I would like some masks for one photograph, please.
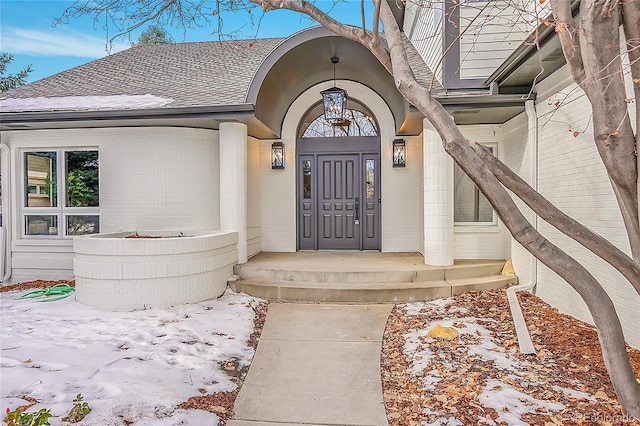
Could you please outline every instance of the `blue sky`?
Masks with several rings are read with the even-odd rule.
[[[106,34],[100,25],[95,25],[90,17],[72,21],[68,24],[53,26],[53,21],[74,1],[60,0],[0,0],[0,51],[14,54],[14,60],[9,66],[8,73],[13,74],[31,63],[33,70],[27,81],[32,82],[99,58],[106,55]],[[302,29],[315,25],[313,21],[287,11],[271,11],[266,14],[262,22],[258,33],[258,37],[286,37]],[[360,21],[360,0],[350,0],[336,6],[331,14],[334,18],[357,25]],[[217,35],[213,35],[211,29],[201,29],[189,30],[185,35],[181,30],[169,27],[165,27],[176,42],[183,42],[217,40]],[[232,29],[244,27],[239,38],[253,38],[257,29],[247,25],[246,12],[223,16],[226,28]],[[122,39],[110,51],[114,53],[129,46],[128,40]],[[319,0],[317,4],[328,9],[333,3],[328,0]],[[141,30],[132,35],[133,40],[137,39]]]

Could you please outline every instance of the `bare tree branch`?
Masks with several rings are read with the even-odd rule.
[[[561,42],[564,55],[569,65],[574,81],[580,85],[585,78],[584,68],[582,62],[582,57],[579,39],[581,35],[574,20],[571,9],[571,2],[566,0],[551,0],[551,5],[555,19],[556,31],[559,35]]]
[[[280,7],[306,14],[331,31],[347,39],[355,41],[360,43],[370,50],[387,70],[389,73],[393,74],[390,57],[388,52],[383,44],[379,40],[375,42],[369,33],[364,33],[357,27],[341,23],[337,21],[310,3],[305,1],[289,0],[250,0],[252,3],[259,4],[270,9],[275,9]]]
[[[372,29],[373,37],[373,42],[376,43],[378,42],[379,32],[379,24],[380,4],[381,0],[373,0],[374,5],[375,7],[374,11],[373,24],[373,31]]]

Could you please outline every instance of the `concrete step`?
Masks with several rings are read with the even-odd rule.
[[[447,280],[447,282],[451,287],[451,296],[473,291],[487,291],[496,289],[509,287],[518,283],[518,278],[514,275],[498,275],[482,277],[466,278]]]
[[[254,296],[272,300],[302,302],[329,303],[402,303],[429,300],[446,297],[470,291],[488,290],[506,287],[517,282],[517,278],[513,276],[491,275],[482,277],[445,280],[399,281],[395,282],[382,281],[328,282],[304,281],[241,279],[229,281],[229,284],[234,291],[241,292]]]
[[[244,280],[289,282],[328,283],[386,283],[436,281],[472,278],[488,276],[500,274],[505,261],[484,260],[486,261],[462,261],[447,267],[437,267],[422,265],[408,265],[402,264],[388,265],[372,263],[362,265],[355,262],[337,266],[329,263],[320,262],[313,265],[302,263],[298,265],[286,265],[282,267],[276,263],[255,263],[251,262],[234,266],[234,273]]]

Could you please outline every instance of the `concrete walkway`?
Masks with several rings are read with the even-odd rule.
[[[230,426],[359,425],[387,425],[380,375],[380,357],[382,338],[386,322],[393,305],[351,305],[270,303],[265,324],[254,359],[235,404],[235,418],[226,423]]]

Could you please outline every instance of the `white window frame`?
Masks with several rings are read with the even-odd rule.
[[[495,229],[497,230],[498,220],[497,214],[492,207],[492,221],[478,222],[454,222],[454,227],[465,227],[476,228],[485,227],[489,228],[488,231]],[[498,142],[481,142],[481,144],[492,149],[493,155],[498,158]],[[474,184],[475,191],[478,191],[480,195],[483,195],[479,190]],[[454,204],[455,202],[455,181],[454,183]],[[459,167],[454,162],[454,169]],[[455,205],[454,207],[454,215],[455,213]],[[480,206],[475,206],[476,209]],[[454,176],[455,174],[455,169],[454,170]]]
[[[50,147],[31,147],[21,149],[20,154],[21,163],[20,192],[20,236],[24,239],[72,239],[75,235],[67,235],[67,228],[66,224],[68,216],[97,216],[100,224],[100,206],[90,207],[71,207],[66,205],[66,184],[65,161],[67,152],[86,151],[97,151],[100,159],[100,153],[98,147],[83,147],[52,148]],[[56,171],[57,183],[56,187],[57,207],[27,207],[27,190],[26,155],[33,152],[52,152],[56,153]],[[55,234],[27,235],[27,216],[55,216],[57,221],[57,229]],[[98,165],[98,174],[100,177],[100,168]]]

